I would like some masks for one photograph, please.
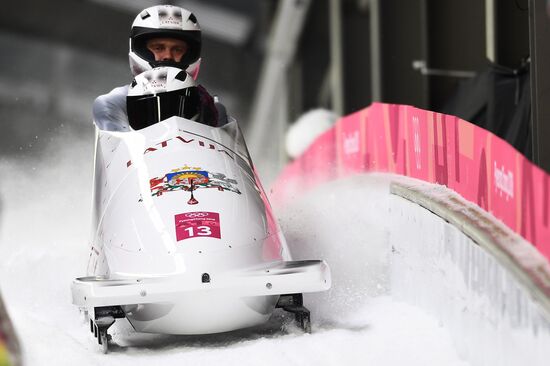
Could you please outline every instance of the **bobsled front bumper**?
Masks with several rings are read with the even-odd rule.
[[[72,284],[72,298],[75,305],[93,310],[101,307],[120,306],[136,331],[169,334],[203,334],[223,332],[259,325],[268,320],[277,303],[280,294],[298,294],[328,290],[331,285],[330,267],[323,261],[290,261],[270,263],[250,269],[211,274],[203,281],[202,274],[190,275],[191,274],[127,279],[110,279],[95,277],[76,278]]]
[[[82,307],[89,307],[165,303],[176,303],[181,299],[191,296],[196,296],[201,293],[216,293],[221,299],[225,293],[230,297],[244,297],[267,296],[286,294],[316,292],[328,290],[331,285],[331,277],[329,268],[325,261],[319,260],[293,261],[269,263],[264,266],[255,268],[210,275],[209,282],[204,282],[201,275],[192,278],[188,275],[176,275],[134,278],[130,279],[111,279],[100,277],[86,277],[76,278],[73,282],[71,288],[73,304]]]

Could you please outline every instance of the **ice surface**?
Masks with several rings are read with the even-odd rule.
[[[303,334],[292,325],[291,319],[278,313],[269,324],[260,328],[210,336],[172,336],[136,334],[126,322],[118,322],[113,329],[113,352],[102,355],[87,325],[70,300],[70,283],[73,278],[84,274],[87,262],[91,195],[92,138],[60,135],[38,162],[24,159],[0,161],[0,191],[2,203],[0,230],[0,285],[7,306],[22,344],[27,365],[148,365],[152,364],[233,365],[465,365],[457,356],[448,332],[436,320],[417,308],[391,299],[388,295],[387,271],[389,250],[384,215],[377,214],[386,206],[388,184],[383,178],[368,178],[324,186],[297,200],[281,215],[281,222],[297,259],[322,257],[330,263],[333,275],[333,288],[329,293],[306,296],[307,305],[312,309],[313,335]]]

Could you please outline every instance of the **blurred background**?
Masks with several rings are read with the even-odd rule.
[[[550,83],[549,21],[547,0],[224,0],[164,1],[130,0],[58,0],[54,2],[21,0],[3,4],[0,14],[0,157],[28,159],[40,155],[48,144],[62,144],[61,136],[77,134],[92,142],[91,105],[95,97],[131,80],[127,57],[129,28],[136,14],[145,7],[165,2],[186,7],[196,14],[203,32],[203,59],[199,80],[210,92],[219,96],[231,114],[240,121],[254,158],[262,173],[270,180],[288,160],[283,141],[289,126],[307,111],[322,108],[340,116],[362,109],[375,101],[406,104],[457,115],[491,130],[507,140],[545,169],[550,170],[550,147],[542,143],[549,132],[550,103],[545,103]]]

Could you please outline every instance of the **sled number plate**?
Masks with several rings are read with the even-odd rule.
[[[198,237],[211,237],[221,239],[220,223],[219,214],[214,212],[189,212],[175,215],[176,240],[178,241]]]

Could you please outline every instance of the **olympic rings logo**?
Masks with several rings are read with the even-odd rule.
[[[190,213],[185,213],[184,216],[188,218],[201,218],[209,216],[209,213],[203,212],[194,212]]]

